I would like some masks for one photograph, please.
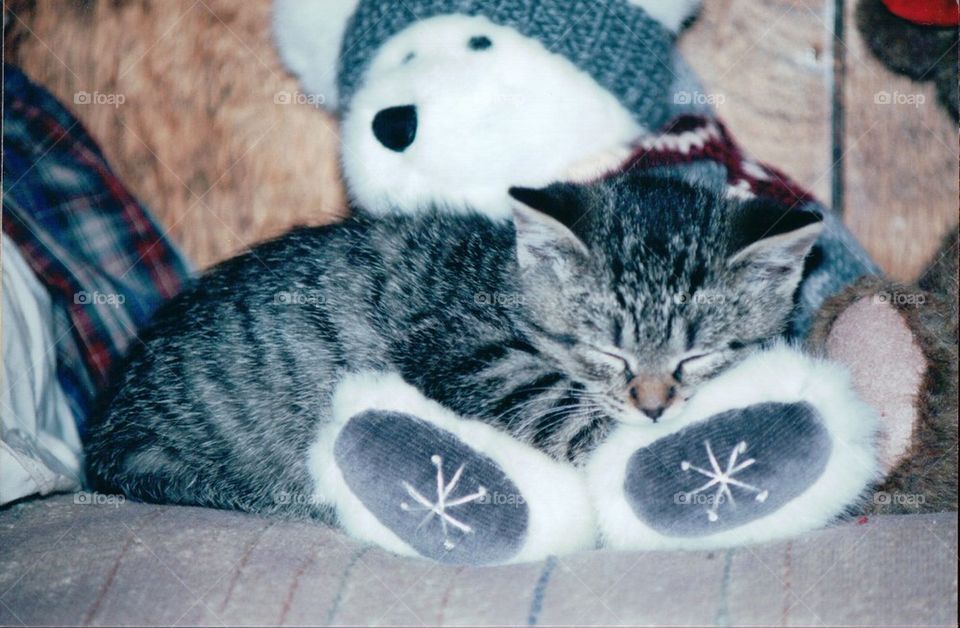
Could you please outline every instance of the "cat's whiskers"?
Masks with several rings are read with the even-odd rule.
[[[560,386],[556,387],[548,387],[520,388],[527,392],[555,393],[551,395],[542,395],[533,397],[513,406],[494,416],[485,416],[484,419],[494,422],[499,422],[510,414],[515,416],[506,423],[511,424],[516,416],[529,408],[541,405],[549,405],[551,410],[559,400],[565,397],[571,397],[579,401],[588,400],[591,395],[601,396],[601,394],[576,388]],[[498,400],[492,400],[489,405],[500,402]]]
[[[599,408],[600,406],[593,399],[572,397],[577,402],[572,404],[557,405],[559,401],[566,397],[562,396],[558,399],[553,399],[539,398],[540,403],[548,406],[544,411],[537,414],[524,414],[523,411],[539,404],[532,404],[522,405],[510,411],[513,415],[507,423],[508,427],[513,427],[519,423],[520,429],[528,423],[539,421],[552,414],[564,411],[574,412],[583,410],[587,408]],[[567,400],[571,398],[570,396],[566,396]]]
[[[584,405],[580,405],[555,408],[543,413],[526,417],[519,427],[522,429],[531,426],[537,426],[533,434],[538,434],[554,426],[558,422],[565,421],[575,415],[580,415],[586,418],[594,413],[602,412],[603,408],[597,405]],[[543,425],[544,419],[552,419],[551,423],[547,425]]]
[[[557,428],[555,423],[539,426],[531,432],[525,435],[531,440],[537,440],[539,436],[545,433],[550,433],[554,436],[554,440],[565,443],[574,435],[580,431],[585,425],[589,425],[594,419],[603,415],[602,409],[598,408],[591,408],[583,410],[582,416],[578,417],[584,420],[572,421],[565,420],[569,417],[563,413],[555,418],[564,424],[562,428]],[[546,417],[540,417],[541,420]]]

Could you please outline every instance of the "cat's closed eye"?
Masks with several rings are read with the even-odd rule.
[[[721,365],[724,360],[723,351],[711,351],[709,352],[696,353],[680,360],[677,364],[672,375],[675,381],[682,383],[685,377],[689,377],[694,375],[707,374],[714,370]]]
[[[591,346],[589,348],[592,354],[610,366],[617,369],[618,372],[623,372],[628,379],[632,379],[635,370],[629,358],[617,349]]]

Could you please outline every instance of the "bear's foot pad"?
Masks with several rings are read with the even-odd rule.
[[[823,473],[831,453],[831,440],[815,409],[807,403],[780,403],[766,402],[717,414],[639,449],[629,459],[624,487],[628,504],[637,516],[656,531],[671,536],[704,536],[738,527],[774,512],[809,488]]]
[[[391,411],[367,410],[351,417],[340,431],[334,446],[335,460],[349,489],[376,519],[422,556],[444,563],[479,564],[504,562],[516,554],[525,542],[529,515],[526,503],[516,486],[493,460],[473,449],[451,433],[409,414]]]

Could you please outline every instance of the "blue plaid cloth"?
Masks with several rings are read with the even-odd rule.
[[[36,275],[51,293],[54,310],[58,378],[69,399],[81,433],[98,395],[106,386],[111,372],[135,335],[161,303],[178,293],[190,276],[189,265],[163,233],[155,221],[112,172],[98,146],[75,117],[47,91],[30,81],[17,67],[4,64],[3,175],[3,230],[16,244]]]

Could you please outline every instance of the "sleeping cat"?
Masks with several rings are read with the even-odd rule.
[[[329,415],[332,391],[346,373],[366,371],[392,372],[459,415],[488,423],[562,461],[580,464],[617,421],[643,426],[664,420],[700,386],[784,329],[806,256],[820,231],[819,215],[781,212],[761,201],[739,201],[687,183],[629,172],[591,185],[556,184],[541,190],[511,189],[517,203],[513,222],[433,211],[414,215],[356,216],[340,224],[294,231],[215,267],[161,309],[135,346],[88,439],[88,466],[96,486],[146,500],[258,511],[285,510],[323,517],[323,509],[310,504],[276,504],[277,492],[305,494],[311,482],[305,463],[308,446]]]

